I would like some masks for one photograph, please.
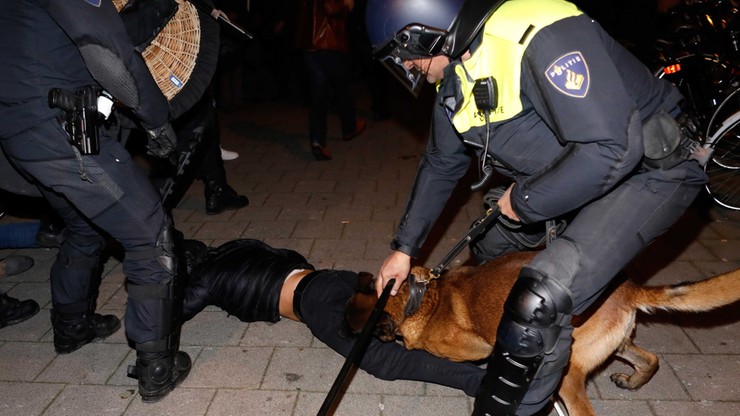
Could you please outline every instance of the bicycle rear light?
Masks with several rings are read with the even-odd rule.
[[[664,73],[667,74],[673,74],[677,73],[681,71],[681,65],[677,63],[678,64],[667,65],[669,66],[664,67]]]

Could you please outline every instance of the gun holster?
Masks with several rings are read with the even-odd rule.
[[[681,113],[676,119],[664,111],[660,111],[647,119],[643,125],[645,165],[655,169],[670,169],[684,160],[688,159],[701,148],[702,138],[696,120],[687,113]]]
[[[81,88],[74,93],[63,89],[54,88],[49,91],[48,99],[50,108],[58,108],[64,111],[62,119],[64,128],[69,135],[69,142],[79,150],[80,154],[84,155],[99,154],[99,128],[103,119],[97,109],[98,89],[94,86],[90,85]]]

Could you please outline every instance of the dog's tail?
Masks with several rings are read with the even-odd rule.
[[[740,300],[740,268],[735,270],[700,281],[683,283],[671,286],[643,287],[634,299],[634,306],[647,313],[652,313],[657,309],[669,311],[698,312],[708,311]]]

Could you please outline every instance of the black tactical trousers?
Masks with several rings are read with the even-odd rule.
[[[52,272],[52,299],[55,305],[86,302],[90,292],[90,273],[79,273],[70,267],[70,258],[83,259],[97,254],[102,234],[107,234],[119,242],[127,253],[149,252],[153,255],[127,256],[123,263],[123,270],[128,284],[144,285],[163,284],[173,278],[156,259],[153,251],[165,220],[165,213],[161,205],[160,196],[142,170],[134,163],[129,154],[114,138],[101,135],[100,154],[80,156],[67,140],[67,134],[55,118],[13,137],[3,139],[0,143],[14,165],[37,181],[40,189],[63,220],[70,235],[60,250],[65,264],[60,264],[59,256]],[[128,299],[125,318],[126,334],[132,342],[141,343],[158,339],[159,327],[170,318],[163,316],[158,300]]]

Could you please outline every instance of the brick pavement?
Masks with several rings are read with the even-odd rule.
[[[244,324],[211,306],[183,327],[182,346],[195,359],[192,373],[182,386],[160,403],[144,406],[135,393],[134,381],[125,377],[125,368],[135,360],[122,332],[66,356],[54,354],[49,316],[50,298],[48,275],[56,251],[52,249],[0,250],[0,258],[13,253],[33,256],[37,265],[24,274],[0,280],[0,288],[19,298],[35,298],[42,306],[42,312],[26,322],[0,330],[0,416],[103,415],[315,415],[344,360],[317,340],[303,325],[287,321],[272,325],[261,323]],[[375,272],[384,258],[424,145],[427,122],[403,102],[394,105],[395,119],[369,123],[367,131],[351,142],[341,142],[336,118],[330,118],[329,146],[335,157],[331,162],[315,162],[310,156],[306,134],[306,108],[277,103],[247,106],[222,115],[223,147],[240,152],[240,158],[225,163],[230,184],[252,200],[248,207],[214,216],[205,216],[202,184],[196,181],[174,213],[176,224],[187,236],[214,246],[238,237],[256,238],[303,253],[319,268],[342,268]],[[589,392],[599,415],[655,416],[740,415],[740,311],[736,306],[700,316],[679,315],[640,318],[636,342],[660,355],[661,370],[646,386],[635,392],[618,389],[609,380],[609,374],[626,369],[620,361],[611,362],[589,383]],[[716,208],[701,198],[670,233],[656,242],[627,269],[628,276],[654,285],[702,278],[740,266],[740,213]],[[467,415],[473,401],[457,391],[434,385],[407,381],[385,382],[359,371],[354,376],[335,415]],[[431,232],[431,248],[420,259],[429,265],[440,260],[480,213],[480,196],[462,189],[454,195],[458,206],[446,210],[440,225]],[[102,312],[122,316],[126,300],[120,263],[112,258],[106,264],[99,302]],[[468,261],[464,253],[452,265]],[[8,217],[2,221],[24,221]]]

